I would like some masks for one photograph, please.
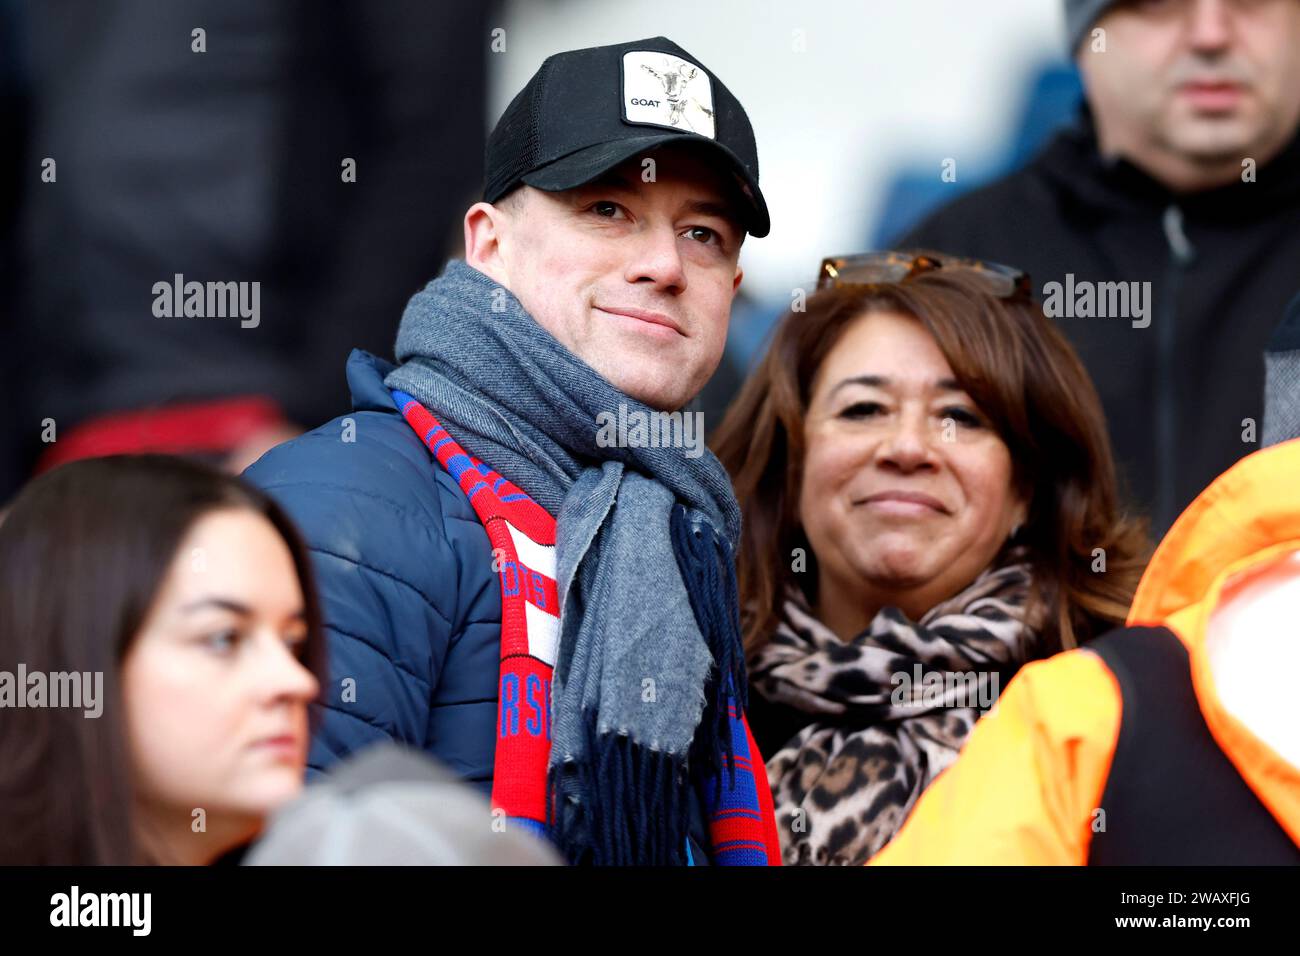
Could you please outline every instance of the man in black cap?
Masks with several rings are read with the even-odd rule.
[[[1047,308],[1070,337],[1098,386],[1119,462],[1138,504],[1149,510],[1157,540],[1194,496],[1240,457],[1259,448],[1264,368],[1259,355],[1296,284],[1300,235],[1300,0],[1158,0],[1065,0],[1069,48],[1082,73],[1087,100],[1075,124],[1055,137],[1027,167],[947,205],[898,242],[902,246],[922,246],[1014,264],[1031,274]]]
[[[722,357],[743,237],[768,233],[753,131],[739,102],[707,67],[677,45],[660,37],[550,56],[506,110],[488,139],[484,195],[464,216],[465,256],[411,299],[398,332],[395,366],[355,351],[347,364],[355,411],[268,453],[246,473],[292,512],[316,557],[333,671],[309,763],[312,774],[374,741],[394,740],[423,749],[493,796],[494,820],[544,832],[572,863],[766,863],[775,858],[775,829],[763,765],[743,720],[744,676],[732,558],[740,516],[724,469],[704,447],[696,414],[681,410],[703,387]]]
[[[534,319],[620,389],[660,409],[677,410],[699,392],[717,365],[725,342],[727,308],[742,278],[736,259],[746,231],[760,237],[768,234],[768,215],[758,185],[757,154],[748,118],[731,93],[673,43],[660,39],[551,56],[507,108],[488,141],[484,198],[466,216],[466,262],[508,287]],[[672,252],[681,243],[665,241],[670,232],[655,230],[657,210],[634,208],[654,196],[665,213],[692,212],[680,222],[693,228],[688,257]],[[653,275],[627,276],[626,248],[653,233],[661,240],[634,255],[636,267]],[[679,334],[645,334],[647,320]],[[612,80],[604,90],[592,84],[602,74]]]

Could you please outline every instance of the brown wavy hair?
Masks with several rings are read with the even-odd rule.
[[[1034,581],[1029,613],[1043,621],[1045,645],[1052,650],[1074,647],[1123,622],[1150,551],[1145,519],[1124,513],[1102,407],[1093,384],[1071,345],[1030,297],[999,298],[961,269],[925,271],[895,283],[835,286],[808,297],[805,311],[790,311],[779,322],[766,354],[732,403],[710,445],[730,473],[745,521],[737,560],[743,630],[749,654],[767,642],[782,617],[787,588],[798,587],[815,607],[816,561],[798,520],[798,504],[805,451],[803,426],[815,373],[849,326],[866,315],[888,311],[916,317],[935,340],[959,382],[1011,451],[1014,481],[1030,502],[1027,519],[1014,541],[1027,548]],[[807,573],[794,573],[789,558],[799,547],[809,556]],[[1098,547],[1104,551],[1104,574],[1092,570]]]

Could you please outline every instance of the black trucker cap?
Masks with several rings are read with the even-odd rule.
[[[494,202],[522,183],[547,191],[559,191],[583,185],[630,158],[665,143],[698,143],[701,150],[712,153],[733,176],[745,204],[746,230],[757,238],[768,234],[771,222],[760,188],[757,153],[753,129],[741,104],[711,72],[679,46],[662,36],[619,44],[564,52],[550,56],[508,106],[489,137],[486,149],[484,201]]]

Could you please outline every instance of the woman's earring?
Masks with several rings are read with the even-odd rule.
[[[1017,523],[1013,527],[1007,540],[1011,542],[1017,541],[1024,524]]]

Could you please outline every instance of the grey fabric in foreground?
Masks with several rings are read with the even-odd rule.
[[[246,865],[556,865],[562,862],[552,846],[494,812],[488,801],[444,767],[413,750],[393,744],[381,744],[366,749],[339,763],[334,771],[310,784],[299,798],[277,812],[244,861]]]

